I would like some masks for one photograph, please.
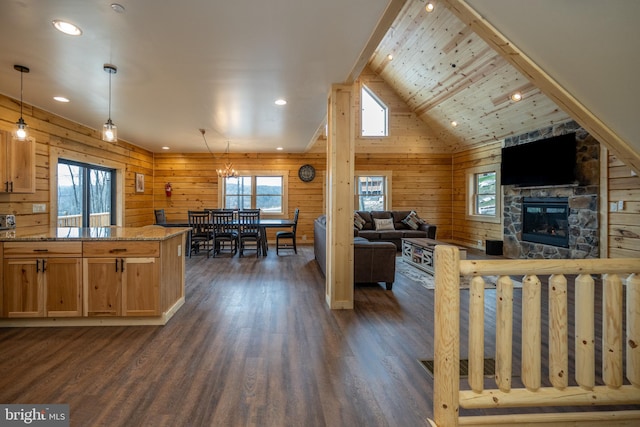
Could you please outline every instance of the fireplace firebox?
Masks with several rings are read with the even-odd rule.
[[[535,243],[540,243],[555,246],[569,248],[569,234],[568,219],[569,215],[568,198],[564,197],[546,197],[542,198],[528,197],[524,197],[522,205],[523,220],[522,223],[522,240]]]

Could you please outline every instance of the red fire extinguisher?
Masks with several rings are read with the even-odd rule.
[[[172,189],[172,187],[170,183],[167,183],[165,186],[165,191],[166,197],[171,197]]]

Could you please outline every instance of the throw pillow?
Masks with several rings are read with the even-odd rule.
[[[420,218],[415,211],[411,211],[410,213],[402,222],[410,228],[414,230],[417,230],[421,224],[425,224],[425,221]]]
[[[390,219],[380,219],[374,218],[375,227],[376,231],[387,230],[395,230],[393,222],[393,219],[389,218]]]
[[[354,225],[358,230],[362,230],[364,225],[365,225],[366,221],[356,212],[355,214],[354,212]]]

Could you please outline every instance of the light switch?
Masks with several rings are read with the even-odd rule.
[[[616,202],[611,202],[610,205],[610,211],[613,212],[617,212],[617,206],[618,206]]]
[[[624,201],[618,201],[617,203],[617,207],[618,211],[623,211],[624,209]]]

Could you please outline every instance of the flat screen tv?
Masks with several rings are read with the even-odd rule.
[[[504,148],[502,149],[501,172],[501,185],[527,186],[539,186],[572,184],[576,182],[575,168],[576,164],[576,144],[575,133],[552,137],[532,142]]]

